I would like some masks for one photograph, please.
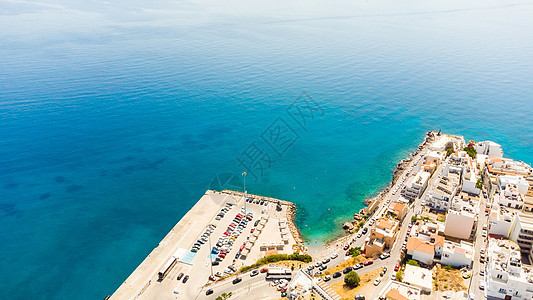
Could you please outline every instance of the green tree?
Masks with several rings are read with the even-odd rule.
[[[474,147],[465,147],[463,150],[467,152],[467,154],[473,158],[476,158],[477,154],[477,152]]]
[[[404,281],[403,280],[404,272],[401,270],[399,270],[396,274],[396,280],[400,282]]]
[[[476,188],[481,189],[482,187],[482,180],[480,179],[478,179],[476,183]]]
[[[454,149],[452,148],[448,148],[446,151],[446,157],[449,157],[453,152],[454,154]]]
[[[418,262],[414,260],[413,261],[412,259],[408,261],[407,264],[414,266],[419,266]]]
[[[359,286],[360,280],[360,279],[359,275],[355,272],[354,271],[350,271],[349,273],[345,275],[344,280],[345,284],[348,286],[353,288]]]

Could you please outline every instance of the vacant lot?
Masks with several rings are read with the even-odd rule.
[[[331,285],[332,289],[336,291],[342,298],[343,300],[345,299],[352,300],[356,294],[362,294],[370,298],[370,296],[376,287],[374,286],[373,282],[379,275],[381,268],[360,276],[361,280],[359,286],[355,288],[350,288],[345,285],[343,281],[336,282]],[[377,287],[381,289],[381,284]]]

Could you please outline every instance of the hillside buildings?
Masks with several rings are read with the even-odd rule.
[[[512,299],[529,300],[533,298],[533,269],[522,265],[520,253],[518,244],[509,240],[502,240],[490,239],[488,249],[488,260],[486,264],[486,274],[485,278],[486,284],[486,293],[487,297],[493,297],[499,299]]]

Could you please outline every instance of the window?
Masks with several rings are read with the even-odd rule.
[[[502,288],[500,288],[499,291],[501,293],[506,294],[506,290]]]
[[[498,274],[497,277],[497,279],[502,279],[502,274]]]

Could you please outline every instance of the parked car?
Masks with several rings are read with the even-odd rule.
[[[380,277],[376,278],[376,280],[374,281],[374,285],[376,286],[380,284],[381,280],[381,278]]]
[[[251,277],[255,276],[259,274],[259,271],[257,270],[253,270],[250,274]]]
[[[383,253],[378,257],[381,257],[379,258],[383,260],[385,259],[391,256],[390,255],[389,253]]]
[[[333,278],[337,278],[341,276],[342,274],[339,272],[337,272],[332,275]]]
[[[188,281],[189,277],[189,275],[187,275],[183,278],[182,282],[185,283]]]
[[[326,275],[324,278],[324,281],[328,281],[331,280],[331,276],[330,275]]]
[[[350,266],[348,267],[347,267],[343,270],[343,274],[346,274],[350,272],[351,270],[352,272],[352,267]]]
[[[236,278],[232,281],[233,284],[237,284],[241,282],[242,280],[242,278],[238,277]]]
[[[267,272],[268,270],[269,269],[265,267],[261,269],[260,272],[263,273]]]
[[[483,280],[479,280],[479,288],[482,290],[486,289],[485,288],[485,281]]]
[[[331,256],[331,259],[335,259],[339,256],[338,255],[337,253],[333,253]]]
[[[321,265],[319,268],[320,271],[323,271],[327,269],[327,265]]]
[[[206,295],[210,295],[213,294],[213,290],[212,289],[208,289],[206,292]]]
[[[366,266],[373,264],[373,260],[371,259],[369,260],[368,260],[363,263],[365,267]]]
[[[398,271],[400,267],[399,264],[396,264],[394,270],[394,271]]]
[[[353,266],[354,271],[355,270],[363,268],[364,264],[363,266],[363,263],[359,263]]]
[[[178,277],[177,275],[177,280],[181,280],[183,278],[184,274],[185,273],[179,273]]]

